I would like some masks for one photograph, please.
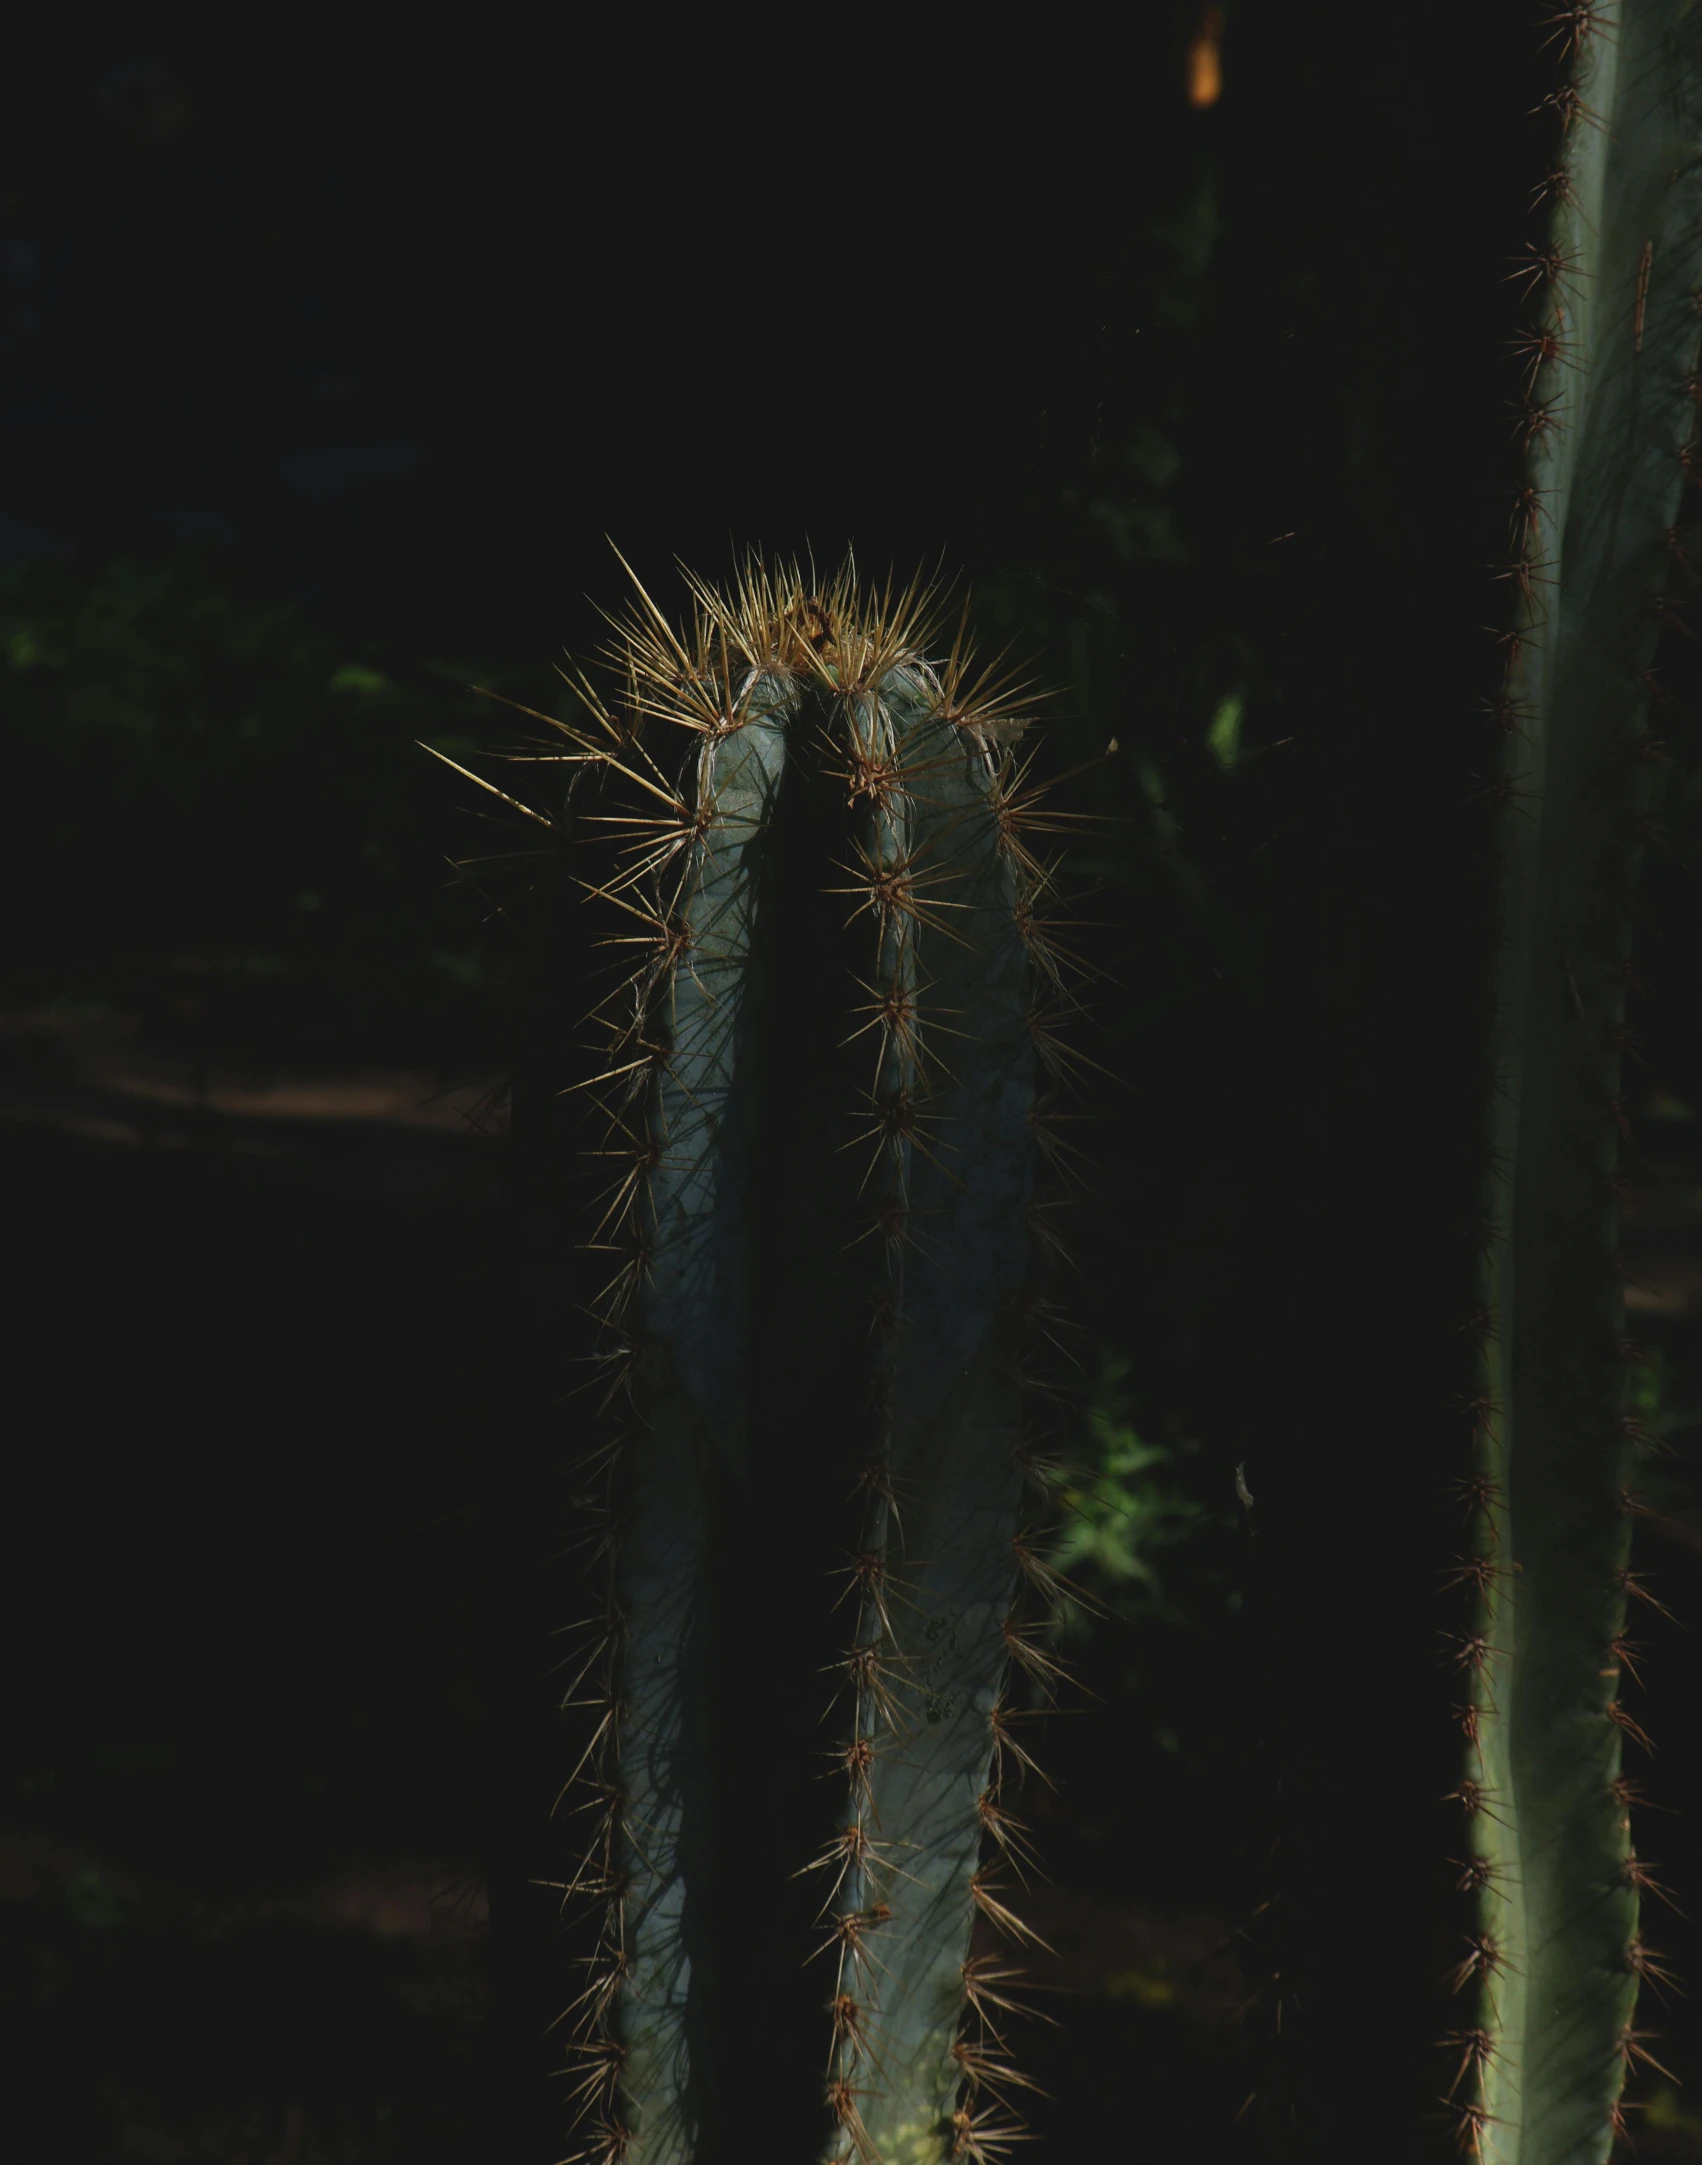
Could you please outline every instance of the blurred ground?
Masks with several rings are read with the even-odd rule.
[[[79,2164],[287,2165],[527,2154],[513,2101],[546,2050],[495,2034],[487,1872],[508,1870],[514,1821],[542,1823],[555,1779],[542,1730],[547,1646],[505,1704],[526,1736],[501,1738],[491,1668],[527,1663],[529,1607],[502,1609],[487,1554],[501,1453],[490,1391],[511,1327],[500,1311],[512,1264],[499,1135],[471,1124],[493,1085],[408,1072],[298,1072],[173,1048],[118,1011],[60,1006],[0,1028],[0,1120],[16,1419],[6,1590],[13,1742],[0,1807],[0,1904],[6,2024],[38,2107],[32,2155]],[[1197,1874],[1184,1858],[1156,1899],[1133,1900],[1104,1879],[1104,1854],[1127,1846],[1114,1754],[1098,1789],[1076,1724],[1076,1778],[1022,1806],[1064,1871],[1017,1905],[1057,1952],[1035,1958],[1036,2005],[1069,2014],[1064,2028],[1030,2025],[1018,2051],[1045,2089],[1031,2116],[1071,2149],[1142,2067],[1194,2154],[1210,2155],[1238,1986],[1227,1917],[1199,1907]],[[548,1896],[514,1938],[533,1960]]]

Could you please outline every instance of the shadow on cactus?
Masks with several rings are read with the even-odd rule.
[[[944,643],[928,591],[867,593],[850,566],[825,583],[750,561],[729,593],[688,574],[693,618],[677,630],[641,588],[610,649],[607,692],[577,679],[587,715],[541,752],[568,765],[574,876],[616,964],[595,1014],[592,1072],[557,1084],[599,1114],[602,1193],[583,1230],[600,1256],[597,1441],[582,1463],[607,1575],[565,1698],[591,1725],[563,1796],[592,1823],[570,1890],[604,1905],[600,1938],[569,2016],[586,2156],[660,2165],[761,2154],[893,2161],[997,2156],[1020,2130],[1008,2097],[1027,2083],[1005,2050],[1015,1973],[995,1941],[1033,1939],[1006,1898],[1024,1843],[1006,1794],[1030,1759],[1021,1724],[1062,1673],[1045,1640],[1061,1586],[1042,1549],[1056,1469],[1036,1449],[1029,1417],[1055,1331],[1047,1294],[1070,1155],[1056,1126],[1073,1059],[1058,1040],[1081,974],[1057,939],[1049,837],[1067,829],[1020,748],[1035,696],[972,671],[966,613]]]

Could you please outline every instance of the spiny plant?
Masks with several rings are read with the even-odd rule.
[[[1493,965],[1489,1163],[1480,1274],[1471,1463],[1459,1486],[1471,1536],[1448,1578],[1472,1603],[1452,1650],[1468,1686],[1459,1802],[1467,1818],[1461,1884],[1476,1904],[1455,1977],[1477,1995],[1449,2089],[1462,2140],[1509,2165],[1604,2157],[1624,2123],[1622,2083],[1639,2061],[1654,2064],[1635,2019],[1640,1992],[1670,1980],[1640,1921],[1643,1897],[1663,1891],[1632,1841],[1624,1747],[1649,1743],[1620,1686],[1638,1674],[1629,1610],[1659,1601],[1631,1561],[1635,1466],[1650,1446],[1629,1407],[1623,1266],[1615,1226],[1633,898],[1659,747],[1646,718],[1692,441],[1702,303],[1702,19],[1689,0],[1625,0],[1558,9],[1549,32],[1569,64],[1552,98],[1562,141],[1541,191],[1549,223],[1527,266],[1536,314],[1519,338],[1526,473],[1515,508],[1497,798],[1498,942]]]
[[[1057,1474],[1028,1418],[1056,1326],[1045,1280],[1062,1255],[1053,1217],[1069,1156],[1059,1099],[1076,1056],[1058,1040],[1080,973],[1058,938],[1044,835],[1064,830],[1020,743],[1038,695],[973,669],[966,614],[941,658],[932,590],[865,592],[851,564],[825,583],[751,558],[727,592],[688,572],[692,620],[677,629],[642,588],[615,627],[609,695],[575,676],[588,719],[556,727],[578,837],[605,855],[579,882],[625,967],[595,1010],[599,1056],[573,1085],[607,1122],[597,1156],[611,1175],[590,1240],[608,1266],[597,1298],[599,1433],[583,1471],[606,1581],[566,1696],[594,1725],[569,1782],[594,1829],[566,1890],[602,1903],[601,1933],[572,2009],[574,2082],[590,2157],[646,2165],[782,2152],[772,2063],[806,1966],[820,2058],[781,2077],[808,2082],[819,2156],[907,2164],[997,2157],[1019,2132],[1009,2094],[1030,2084],[1005,2049],[1016,1970],[986,1939],[1033,1940],[1006,1896],[1028,1853],[1008,1779],[1033,1763],[1020,1724],[1061,1673],[1044,1629],[1064,1585],[1047,1563],[1044,1522]],[[814,1858],[758,1855],[764,1785],[795,1799],[804,1730],[786,1705],[809,1681],[784,1653],[839,1628],[826,1565],[840,1537],[839,1733],[826,1756],[838,1808],[815,1814]],[[813,1869],[824,1889],[809,1937],[794,1941],[782,1889]],[[777,1809],[768,1825],[781,1844],[811,1816]],[[787,1606],[782,1546],[808,1559]],[[789,1742],[760,1755],[765,1722]]]
[[[1693,459],[1702,305],[1702,13],[1688,0],[1559,7],[1546,21],[1563,77],[1549,97],[1559,143],[1532,206],[1546,205],[1546,229],[1512,275],[1530,313],[1514,340],[1521,377],[1517,427],[1522,465],[1508,562],[1497,569],[1511,597],[1500,688],[1490,703],[1500,760],[1487,789],[1494,853],[1481,1236],[1468,1331],[1476,1372],[1464,1411],[1470,1459],[1450,1466],[1462,1552],[1439,1572],[1449,1604],[1439,1672],[1453,1682],[1464,1755],[1445,1805],[1462,1819],[1448,1872],[1463,1913],[1434,1997],[1458,2009],[1443,2040],[1434,2135],[1499,2165],[1601,2165],[1626,2127],[1626,2076],[1656,2062],[1638,2011],[1643,1988],[1664,1995],[1671,1973],[1644,1933],[1643,1902],[1664,1889],[1631,1837],[1641,1786],[1625,1769],[1626,1750],[1650,1741],[1621,1690],[1639,1671],[1630,1613],[1662,1604],[1631,1556],[1637,1464],[1650,1447],[1628,1399],[1624,1260],[1616,1229],[1631,958],[1631,909],[1660,747],[1647,724],[1671,569],[1687,567],[1679,522]],[[1274,2040],[1262,2123],[1282,2154],[1318,2158],[1363,2141],[1336,2100],[1341,2028],[1284,2090],[1291,2040]],[[1338,1992],[1326,1927],[1281,1924],[1269,2002],[1324,2039]],[[1272,1911],[1322,1908],[1307,1887],[1277,1888]],[[1413,2156],[1422,2131],[1404,2124],[1391,2141]]]

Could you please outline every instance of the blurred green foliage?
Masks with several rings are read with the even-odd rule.
[[[531,702],[548,698],[546,673],[428,662],[410,670],[351,655],[337,633],[302,604],[250,590],[190,547],[102,565],[30,560],[0,573],[0,649],[12,785],[5,817],[9,1002],[25,1006],[60,994],[109,1001],[169,1027],[200,1024],[278,1057],[335,1045],[340,1052],[453,1061],[477,1057],[497,1039],[519,947],[488,898],[453,877],[443,846],[480,847],[464,812],[478,793],[419,752],[416,738],[460,759],[489,748],[496,707],[469,689],[470,678]]]
[[[1097,1382],[1088,1408],[1085,1439],[1077,1459],[1054,1479],[1054,1498],[1062,1517],[1061,1529],[1046,1555],[1050,1566],[1081,1587],[1092,1601],[1116,1612],[1131,1605],[1147,1610],[1164,1609],[1165,1595],[1156,1560],[1212,1523],[1214,1516],[1175,1473],[1180,1458],[1198,1446],[1190,1439],[1159,1443],[1142,1437],[1134,1425],[1129,1360],[1102,1350]],[[1060,1614],[1060,1630],[1065,1636],[1085,1637],[1091,1629],[1091,1610],[1080,1601],[1066,1600]]]

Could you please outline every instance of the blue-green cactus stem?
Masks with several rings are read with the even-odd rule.
[[[1469,1813],[1478,1917],[1455,1981],[1477,1993],[1479,2036],[1453,2100],[1463,2129],[1497,2165],[1603,2165],[1614,2140],[1629,2025],[1644,1961],[1620,1773],[1625,1730],[1618,1702],[1629,1555],[1623,1318],[1613,1194],[1631,894],[1650,771],[1644,753],[1646,690],[1693,412],[1686,385],[1697,365],[1702,251],[1702,15],[1689,0],[1626,0],[1575,27],[1572,90],[1551,198],[1541,315],[1530,340],[1527,466],[1499,796],[1499,933],[1494,989],[1492,1126],[1473,1469],[1465,1494],[1475,1538],[1462,1572],[1475,1585],[1476,1617],[1454,1648],[1471,1693],[1462,1799]]]
[[[655,992],[635,1017],[631,1048],[647,1081],[641,1128],[651,1161],[625,1240],[631,1292],[623,1318],[631,1339],[633,1432],[623,1460],[614,1592],[621,1629],[611,1775],[621,1801],[614,1864],[620,1880],[620,1988],[614,2007],[629,2165],[686,2165],[696,2154],[704,2107],[701,2002],[706,1980],[692,1974],[710,1959],[699,1914],[710,1839],[709,1756],[705,1731],[708,1493],[718,1467],[741,1469],[748,1444],[742,1346],[747,1276],[745,1198],[753,1136],[739,1096],[749,1063],[746,1005],[762,843],[772,814],[798,694],[789,680],[753,674],[733,702],[726,733],[700,736],[677,857],[660,884],[671,957]]]
[[[856,1731],[876,1747],[853,1781],[845,1828],[864,1834],[835,1899],[841,2004],[835,2071],[841,2132],[829,2155],[925,2165],[951,2156],[973,2102],[962,2045],[964,1970],[980,1888],[983,1818],[1016,1577],[1012,1551],[1023,1495],[1019,1307],[1027,1277],[1036,1070],[1029,957],[1019,908],[1024,888],[995,816],[999,758],[976,733],[951,719],[931,671],[898,669],[852,710],[860,731],[902,754],[903,795],[871,813],[864,855],[880,921],[880,987],[901,1014],[914,1002],[916,1023],[889,1022],[871,1116],[890,1264],[877,1336],[877,1438],[870,1464],[871,1514],[864,1555],[881,1573],[866,1595],[860,1647],[876,1651],[877,1669],[858,1675]]]

